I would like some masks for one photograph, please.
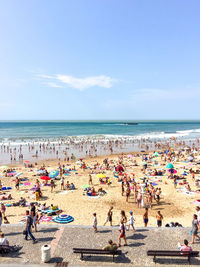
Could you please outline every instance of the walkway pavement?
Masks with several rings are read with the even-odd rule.
[[[11,245],[17,244],[23,246],[21,252],[6,256],[0,258],[0,264],[5,264],[6,267],[13,263],[22,265],[35,264],[41,264],[41,247],[45,244],[51,244],[51,262],[47,264],[42,264],[45,266],[53,266],[57,262],[68,262],[70,266],[114,266],[116,263],[118,267],[125,266],[133,266],[155,266],[152,260],[152,257],[147,257],[146,253],[148,249],[166,249],[177,250],[177,242],[182,242],[186,237],[190,242],[191,238],[189,228],[142,228],[138,229],[134,235],[132,231],[127,232],[127,239],[129,246],[120,248],[123,252],[121,256],[116,257],[115,263],[112,262],[112,257],[108,256],[86,256],[81,262],[79,255],[73,253],[73,247],[98,248],[104,247],[109,239],[113,239],[113,241],[117,242],[119,232],[117,227],[99,227],[99,232],[95,234],[91,227],[71,226],[63,227],[59,225],[43,226],[39,226],[39,230],[37,233],[33,233],[39,242],[33,245],[31,241],[25,241],[22,234],[23,226],[2,225],[2,229],[9,241]],[[186,259],[180,259],[161,258],[156,265],[156,267],[169,265],[172,266],[189,266]],[[196,258],[191,260],[191,265],[196,266],[200,266],[200,259]],[[200,243],[196,243],[193,247],[193,250],[200,250]],[[29,267],[38,267],[38,265],[29,265]],[[18,267],[19,265],[14,266]]]

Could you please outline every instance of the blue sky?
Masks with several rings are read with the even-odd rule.
[[[169,0],[165,1],[157,0],[62,0],[57,1],[51,0],[0,0],[0,100],[0,120],[47,119],[52,120],[129,119],[200,119],[199,113],[200,85],[200,0]]]

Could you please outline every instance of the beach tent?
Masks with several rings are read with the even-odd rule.
[[[154,152],[153,156],[156,157],[160,156],[159,155],[159,153],[158,152]]]

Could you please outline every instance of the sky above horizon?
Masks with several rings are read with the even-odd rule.
[[[49,0],[0,0],[0,93],[0,120],[107,120],[174,119],[199,119],[200,77],[200,18],[199,14],[200,0],[170,0],[166,1],[154,0],[61,0],[57,1]]]

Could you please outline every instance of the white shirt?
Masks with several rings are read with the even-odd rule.
[[[130,216],[129,223],[131,225],[135,224],[134,223],[134,219],[133,216]]]
[[[200,211],[198,211],[196,212],[198,223],[200,220]]]
[[[3,237],[5,238],[0,238],[0,245],[7,245],[7,241],[6,243],[7,239],[8,238]]]

